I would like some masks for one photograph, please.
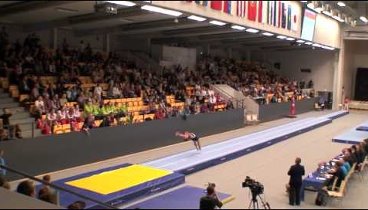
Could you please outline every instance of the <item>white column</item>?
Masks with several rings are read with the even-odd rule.
[[[343,94],[343,90],[342,90],[344,86],[343,82],[344,64],[344,60],[345,48],[343,38],[341,35],[340,42],[340,50],[336,50],[335,56],[334,67],[334,75],[333,94],[333,109],[337,109],[340,103],[341,105],[344,99],[342,94],[346,95],[346,86]]]

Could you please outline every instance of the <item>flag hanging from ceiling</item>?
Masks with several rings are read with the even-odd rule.
[[[267,15],[268,11],[268,2],[266,1],[262,3],[262,23],[267,24],[267,19],[268,21],[267,17],[268,19],[268,13]]]
[[[287,23],[287,4],[284,2],[282,2],[282,12],[283,10],[282,15],[282,24],[281,28],[284,28],[285,30]]]
[[[277,26],[277,15],[278,11],[277,6],[277,4],[278,6],[277,1],[273,1],[273,22],[272,20],[273,26]]]
[[[246,13],[246,1],[239,1],[235,2],[237,3],[236,9],[237,7],[236,14],[237,16],[241,17],[245,17]]]
[[[258,22],[262,22],[263,10],[263,2],[262,1],[258,1]]]
[[[221,12],[222,8],[222,1],[211,1],[211,8],[215,10],[220,10]]]
[[[224,12],[230,14],[231,14],[231,5],[232,1],[228,0],[226,0],[225,2],[224,0],[223,11]]]
[[[257,2],[255,1],[248,1],[248,19],[252,21],[255,21],[257,16]]]
[[[278,15],[277,20],[278,18],[278,22],[277,26],[280,27],[281,27],[282,19],[282,6],[281,1],[278,1]]]
[[[295,8],[292,8],[291,17],[292,20],[291,25],[291,30],[296,32],[298,29],[298,21],[297,17],[296,10]]]
[[[289,3],[287,10],[287,29],[290,30],[291,30],[291,6]]]
[[[269,20],[268,24],[271,25],[273,25],[274,15],[274,3],[273,1],[269,1]]]

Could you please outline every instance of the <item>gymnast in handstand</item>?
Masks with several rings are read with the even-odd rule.
[[[191,132],[187,131],[181,132],[177,131],[175,135],[180,137],[183,138],[184,141],[192,140],[194,144],[194,146],[197,148],[195,149],[199,151],[201,150],[201,146],[199,141],[199,137],[195,134]]]

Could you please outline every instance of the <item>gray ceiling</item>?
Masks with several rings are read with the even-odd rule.
[[[151,43],[166,44],[172,43],[191,46],[208,43],[212,45],[217,45],[227,47],[241,48],[246,47],[257,50],[297,50],[308,49],[311,47],[305,45],[299,46],[294,43],[272,37],[266,37],[259,34],[253,34],[245,32],[238,32],[228,26],[222,27],[212,25],[187,19],[185,15],[175,20],[174,17],[141,10],[139,5],[132,7],[119,7],[117,15],[106,14],[102,12],[95,12],[95,1],[0,1],[0,23],[9,24],[15,24],[23,27],[24,32],[50,29],[56,27],[66,27],[74,31],[77,36],[82,36],[86,34],[100,34],[109,33],[116,36],[129,37],[142,37],[151,38]],[[361,6],[361,3],[347,2],[348,6],[355,7]]]

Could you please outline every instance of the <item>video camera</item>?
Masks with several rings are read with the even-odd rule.
[[[248,176],[246,176],[246,178],[244,182],[242,183],[242,187],[245,188],[249,187],[253,195],[257,196],[258,195],[263,194],[264,190],[264,186],[260,183],[256,181],[253,179],[252,179]]]

